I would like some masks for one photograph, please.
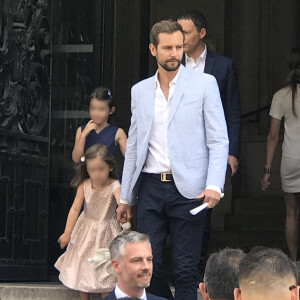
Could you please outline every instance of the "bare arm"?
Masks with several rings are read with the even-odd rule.
[[[271,121],[270,128],[267,140],[266,157],[266,165],[267,167],[271,167],[274,155],[278,143],[280,124],[280,120],[279,120],[275,118],[271,117]]]
[[[127,137],[123,129],[119,128],[116,134],[115,140],[116,144],[120,147],[121,153],[122,151],[123,156],[125,156],[127,140]]]
[[[81,127],[78,128],[76,133],[75,142],[72,154],[72,158],[75,163],[77,163],[81,160],[80,159],[84,152],[84,148],[86,140],[87,135],[89,134],[91,130],[96,129],[97,125],[93,122],[95,121],[90,120],[87,124],[83,131],[81,131]]]
[[[74,201],[68,215],[64,233],[59,237],[58,241],[62,249],[69,243],[72,231],[74,227],[76,222],[84,200],[84,198],[83,183],[78,187],[77,192]]]
[[[118,205],[120,204],[120,194],[121,188],[120,187],[116,189],[115,189],[113,193],[115,199]]]
[[[267,139],[266,156],[266,160],[265,165],[267,168],[271,168],[271,167],[275,152],[278,143],[280,124],[281,120],[271,117],[271,121],[269,133]],[[262,179],[261,182],[261,189],[266,190],[270,184],[269,177],[270,179],[270,174],[264,174]]]
[[[74,147],[72,153],[72,160],[76,163],[77,163],[81,160],[80,159],[84,152],[85,138],[82,134],[80,126],[77,130],[76,134]]]

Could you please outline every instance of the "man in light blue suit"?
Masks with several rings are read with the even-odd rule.
[[[173,255],[173,269],[175,281],[175,300],[197,300],[197,264],[200,254],[202,235],[206,212],[205,210],[195,216],[190,215],[190,210],[198,206],[203,202],[208,203],[208,207],[214,207],[220,199],[225,177],[228,151],[228,141],[226,124],[217,82],[213,76],[188,70],[180,64],[183,53],[184,34],[180,25],[173,21],[161,21],[153,26],[150,35],[150,52],[157,59],[158,71],[154,76],[138,83],[132,89],[132,114],[122,179],[121,202],[117,210],[118,221],[125,222],[131,217],[131,206],[138,202],[137,221],[138,231],[148,234],[152,245],[154,270],[149,291],[153,294],[169,299],[173,298],[163,273],[163,251],[165,247],[166,238],[170,233]]]

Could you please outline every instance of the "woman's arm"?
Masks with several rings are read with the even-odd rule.
[[[78,186],[76,195],[71,208],[68,215],[64,233],[59,237],[58,241],[60,245],[61,249],[62,249],[69,243],[72,231],[74,227],[76,222],[84,200],[84,198],[83,183]]]
[[[267,139],[266,156],[265,167],[268,169],[272,168],[271,167],[275,152],[278,143],[280,124],[281,120],[271,117],[271,121],[269,133]],[[268,187],[270,184],[269,177],[270,179],[270,175],[271,174],[268,173],[264,174],[262,179],[261,182],[261,188],[265,191]]]

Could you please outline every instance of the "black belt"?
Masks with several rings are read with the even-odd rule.
[[[150,177],[150,178],[158,180],[162,182],[172,182],[174,181],[172,173],[162,173],[158,174],[150,173],[142,173],[145,175]]]

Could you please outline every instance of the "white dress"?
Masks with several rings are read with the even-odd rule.
[[[282,191],[289,193],[296,193],[300,192],[300,86],[298,83],[297,87],[297,91],[295,99],[295,108],[297,116],[294,116],[292,109],[292,96],[291,89],[287,87],[283,88],[274,94],[272,101],[270,112],[270,116],[280,120],[284,117],[284,140],[282,146],[281,175]]]

